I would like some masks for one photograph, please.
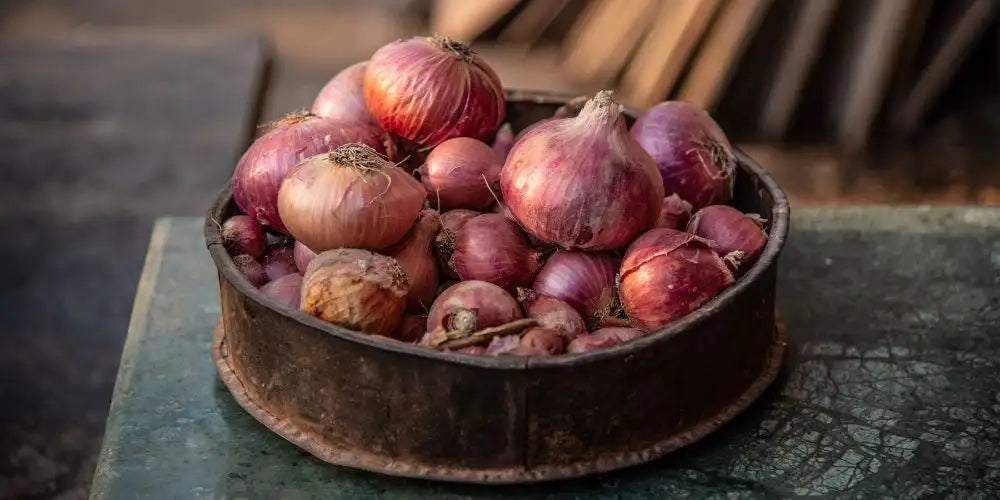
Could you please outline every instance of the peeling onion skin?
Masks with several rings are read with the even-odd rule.
[[[266,283],[268,278],[263,267],[251,255],[244,254],[233,257],[233,261],[236,267],[245,278],[255,287],[260,287]]]
[[[295,241],[293,248],[293,255],[296,267],[300,273],[304,274],[309,263],[317,254],[314,252],[305,245],[298,241]]]
[[[539,239],[567,249],[600,250],[623,248],[640,233],[652,227],[659,216],[664,196],[663,185],[653,160],[628,133],[621,105],[614,101],[610,91],[600,91],[575,118],[553,119],[538,123],[516,142],[508,156],[501,175],[501,188],[504,201],[525,230]]]
[[[650,108],[634,124],[629,132],[656,162],[666,193],[674,193],[692,205],[695,210],[714,204],[724,204],[731,200],[735,176],[736,159],[729,141],[723,130],[704,110],[684,101],[664,101]]]
[[[480,215],[480,213],[472,210],[464,209],[456,209],[444,212],[440,215],[441,229],[435,238],[434,243],[435,253],[438,259],[442,275],[446,278],[457,281],[461,279],[451,266],[451,261],[454,249],[455,238],[457,231],[461,229],[467,221],[476,216]]]
[[[543,263],[543,255],[534,249],[525,235],[515,223],[497,214],[490,213],[480,215],[467,221],[456,235],[452,263],[455,271],[462,280],[479,280],[492,283],[506,290],[513,291],[517,286],[528,286]]]
[[[377,155],[373,149],[357,144],[347,144],[330,153],[313,156],[296,166],[282,183],[278,198],[278,207],[285,225],[296,240],[317,252],[343,247],[381,250],[399,241],[411,227],[421,211],[426,193],[421,184],[409,174]]]
[[[476,317],[476,330],[497,326],[519,319],[523,317],[520,306],[512,296],[500,287],[483,281],[470,280],[461,282],[447,289],[438,296],[431,308],[427,320],[427,332],[432,332],[438,329],[447,327],[446,321],[448,316],[464,308],[474,310]]]
[[[408,284],[405,272],[394,259],[367,250],[343,248],[319,253],[309,265],[303,279],[300,308],[305,312],[326,321],[360,332],[391,337],[398,334],[405,307]]]
[[[369,61],[364,80],[364,96],[369,111],[387,132],[415,144],[419,150],[427,150],[452,137],[469,137],[483,141],[487,140],[501,124],[505,114],[505,102],[499,77],[485,61],[469,49],[466,44],[443,37],[417,37],[390,43],[378,49]]]
[[[636,239],[627,251],[621,266],[620,295],[625,312],[634,324],[650,331],[654,330],[682,317],[705,303],[734,281],[734,277],[727,266],[705,240],[691,234],[665,228],[658,228],[649,231]]]
[[[643,336],[645,333],[638,329],[627,327],[606,327],[594,331],[577,337],[570,342],[566,349],[566,353],[582,353],[611,347],[636,338]]]
[[[265,251],[267,240],[262,226],[252,217],[244,215],[237,215],[230,218],[223,223],[221,229],[221,236],[223,244],[229,254],[234,255],[246,254],[258,259]]]
[[[761,228],[759,220],[732,207],[724,205],[713,205],[700,209],[693,217],[687,227],[687,231],[709,241],[718,254],[728,262],[732,260],[733,266],[744,272],[756,261],[768,241],[767,235]]]
[[[498,184],[503,164],[491,147],[484,143],[475,139],[464,137],[459,137],[446,140],[432,150],[422,166],[417,169],[421,181],[428,193],[428,199],[432,206],[437,206],[440,210],[467,209],[482,211],[494,204],[496,199],[493,193],[498,191]]]
[[[308,114],[293,114],[279,121],[274,129],[254,141],[237,163],[232,180],[234,199],[241,210],[256,219],[262,224],[276,231],[288,233],[278,213],[277,201],[279,188],[283,180],[294,166],[303,160],[318,154],[329,152],[346,143],[359,142],[372,147],[381,154],[385,154],[384,132],[375,125],[360,122],[340,121]]]
[[[352,65],[339,72],[327,82],[318,94],[311,108],[311,112],[319,116],[341,120],[354,120],[378,124],[367,108],[363,95],[364,77],[367,67],[367,60]]]
[[[574,308],[564,301],[536,293],[529,289],[519,289],[519,298],[524,306],[528,317],[538,320],[540,327],[555,330],[568,340],[572,340],[576,337],[587,332],[586,324],[581,316]]]
[[[300,304],[302,279],[302,275],[295,273],[282,276],[277,279],[271,281],[262,287],[261,291],[272,299],[281,304],[292,309],[298,309]]]
[[[406,272],[409,284],[407,299],[407,310],[411,312],[426,312],[436,297],[439,281],[438,264],[432,252],[433,241],[441,227],[440,216],[435,210],[426,209],[421,212],[420,217],[402,240],[384,251],[384,254],[397,260]]]
[[[506,355],[515,354],[520,346],[520,334],[514,334],[510,335],[493,337],[486,348],[485,354],[493,356]]]
[[[595,323],[609,313],[616,300],[615,291],[615,276],[619,270],[620,260],[609,252],[584,252],[559,250],[549,257],[538,273],[531,288],[538,294],[554,298],[566,302],[576,310],[587,323]]]
[[[692,214],[692,205],[685,201],[675,194],[665,197],[660,215],[655,225],[658,228],[666,228],[678,230],[684,230]]]

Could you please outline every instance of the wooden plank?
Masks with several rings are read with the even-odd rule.
[[[772,0],[729,0],[723,4],[717,20],[712,24],[708,35],[697,55],[679,93],[679,98],[693,103],[709,111],[713,110],[733,75],[740,60],[768,9],[772,5]]]
[[[514,18],[501,32],[498,38],[502,42],[530,45],[535,43],[542,34],[551,24],[569,3],[570,0],[527,0],[526,4]]]
[[[521,0],[435,0],[432,7],[431,22],[431,28],[433,33],[458,39],[471,41],[488,29],[519,4]]]
[[[622,89],[625,101],[635,106],[648,106],[666,98],[678,79],[694,48],[701,37],[719,3],[719,0],[677,0],[661,3],[660,8],[653,21],[652,27],[643,40],[622,79]]]
[[[563,66],[563,70],[577,80],[588,82],[603,83],[614,77],[626,63],[630,54],[651,21],[651,14],[656,10],[656,2],[652,0],[602,0],[591,3],[568,35],[564,46],[566,54]]]

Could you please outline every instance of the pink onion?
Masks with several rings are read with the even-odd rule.
[[[758,216],[745,214],[732,207],[724,205],[713,205],[700,209],[693,217],[687,227],[688,232],[709,240],[711,245],[733,269],[746,270],[756,261],[768,241],[767,235],[762,229],[763,222]]]
[[[511,126],[510,123],[504,123],[498,130],[495,135],[492,145],[493,150],[502,165],[506,157],[513,145],[515,139],[515,135]]]
[[[293,248],[293,255],[296,267],[300,273],[304,273],[309,263],[317,254],[299,241],[295,241]]]
[[[256,287],[260,287],[266,283],[268,279],[263,267],[250,255],[242,254],[233,257],[233,262],[242,275]]]
[[[221,235],[223,244],[229,254],[234,255],[246,254],[258,259],[263,253],[266,247],[266,236],[262,226],[252,217],[244,215],[238,215],[230,218],[222,224]]]
[[[363,93],[364,77],[367,67],[367,60],[352,65],[339,72],[326,83],[317,96],[310,111],[319,116],[343,120],[376,123],[366,106]]]
[[[278,213],[277,201],[279,186],[293,166],[306,158],[330,151],[339,146],[351,142],[360,142],[375,148],[379,153],[384,154],[384,132],[374,125],[357,122],[346,122],[301,113],[290,115],[280,121],[274,129],[257,139],[243,155],[236,166],[232,181],[234,199],[243,212],[255,218],[261,223],[277,231],[287,232]]]
[[[417,171],[433,206],[438,206],[442,210],[461,208],[480,210],[488,209],[496,200],[494,193],[499,191],[497,186],[503,164],[491,148],[483,142],[465,137],[457,137],[445,141],[433,149],[422,166]]]
[[[295,273],[284,275],[264,285],[261,289],[263,293],[277,302],[292,309],[298,309],[300,304],[300,300],[302,280],[302,275]]]
[[[530,356],[547,356],[559,354],[565,351],[566,343],[566,339],[562,333],[555,329],[536,327],[527,330],[522,334],[518,348],[515,352],[516,354]]]
[[[655,225],[658,228],[666,228],[678,230],[684,230],[692,214],[692,208],[691,204],[685,201],[675,194],[671,194],[665,198],[660,215]]]
[[[456,236],[452,261],[453,268],[462,280],[479,280],[489,282],[508,290],[513,290],[516,286],[528,286],[544,260],[541,253],[532,248],[527,238],[515,223],[497,214],[482,214],[471,219],[459,230]]]
[[[572,340],[566,348],[566,352],[571,353],[581,353],[610,347],[643,336],[644,332],[635,328],[623,327],[608,327],[596,330],[591,333],[579,336]]]
[[[447,278],[458,281],[460,278],[451,266],[451,262],[454,249],[455,238],[457,231],[461,229],[467,221],[476,216],[480,215],[480,213],[472,210],[462,209],[457,209],[444,212],[440,215],[441,229],[434,241],[435,252],[438,258],[442,274]]]
[[[296,239],[316,252],[342,247],[380,250],[398,242],[412,226],[422,207],[426,192],[417,180],[379,155],[371,148],[365,145],[353,143],[340,146],[331,153],[314,156],[296,166],[282,183],[278,196],[278,206],[282,219],[289,231]]]
[[[288,247],[274,247],[263,256],[260,261],[270,281],[289,274],[297,273],[298,271],[294,258],[292,249]]]
[[[651,107],[633,125],[630,133],[654,159],[661,175],[666,193],[675,193],[698,209],[708,205],[728,203],[732,195],[736,164],[736,159],[725,133],[706,112],[689,103],[681,101],[666,101]]]
[[[364,96],[368,109],[385,130],[416,145],[417,149],[429,149],[452,137],[469,137],[484,141],[488,139],[502,122],[505,112],[505,103],[500,79],[490,67],[464,43],[444,37],[417,37],[390,43],[378,49],[369,61],[364,81]]]
[[[434,302],[429,312],[427,322],[427,331],[432,332],[438,329],[453,330],[457,329],[451,323],[459,319],[467,322],[471,317],[472,325],[463,325],[469,332],[504,324],[523,317],[517,301],[508,293],[501,288],[488,282],[474,280],[461,282],[444,291]],[[465,314],[465,318],[455,317],[459,313]]]
[[[426,330],[427,318],[423,316],[412,314],[408,314],[403,317],[398,333],[392,337],[404,342],[417,342],[422,338]]]
[[[538,320],[540,327],[551,329],[560,332],[568,341],[581,334],[586,333],[587,329],[583,319],[575,309],[564,301],[543,295],[538,294],[532,290],[522,288],[518,289],[520,302],[524,305],[528,317]]]
[[[539,272],[531,288],[538,294],[564,301],[573,307],[588,323],[595,324],[612,312],[617,300],[615,289],[615,276],[618,271],[620,260],[612,254],[607,252],[558,251],[550,256]]]
[[[412,312],[424,312],[429,308],[437,294],[439,278],[437,261],[432,253],[433,241],[441,227],[440,218],[437,211],[426,209],[421,212],[420,217],[402,240],[384,251],[385,255],[395,258],[406,272],[409,283],[407,298],[407,309]]]
[[[578,117],[550,120],[539,124],[515,143],[501,172],[501,187],[504,200],[515,217],[528,232],[541,240],[569,249],[601,250],[623,247],[643,231],[653,226],[659,215],[664,196],[656,165],[645,151],[628,135],[621,106],[613,100],[611,91],[601,91],[588,102]]]
[[[711,299],[734,280],[733,275],[706,240],[688,233],[665,228],[658,228],[649,231],[636,239],[627,251],[621,266],[620,295],[625,312],[637,325],[649,330],[658,328],[685,315]]]

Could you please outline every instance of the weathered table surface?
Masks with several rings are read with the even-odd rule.
[[[994,498],[1000,495],[1000,208],[875,208],[794,210],[792,232],[780,263],[779,302],[790,336],[790,354],[782,376],[767,394],[736,420],[705,440],[650,464],[590,478],[525,487],[484,487],[399,479],[327,465],[303,453],[255,421],[239,407],[218,380],[209,355],[210,337],[219,313],[216,278],[201,236],[201,219],[162,219],[157,222],[137,295],[92,494],[96,498],[468,498],[674,498],[742,498],[807,496],[915,498],[919,497]]]

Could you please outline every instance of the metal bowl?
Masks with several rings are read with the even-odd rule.
[[[230,188],[224,189],[205,220],[206,243],[219,272],[222,314],[212,353],[222,379],[243,407],[272,430],[321,459],[334,464],[401,476],[476,483],[522,483],[576,477],[647,462],[703,437],[745,409],[775,379],[785,348],[784,336],[775,323],[775,284],[777,261],[787,233],[790,208],[784,193],[764,170],[739,151],[739,164],[733,204],[745,212],[757,212],[767,219],[769,240],[760,258],[743,277],[696,311],[642,338],[600,351],[545,357],[489,357],[439,351],[351,331],[273,302],[244,279],[223,247],[217,223],[237,213]],[[517,130],[551,114],[568,96],[514,91],[508,93],[508,118]]]

